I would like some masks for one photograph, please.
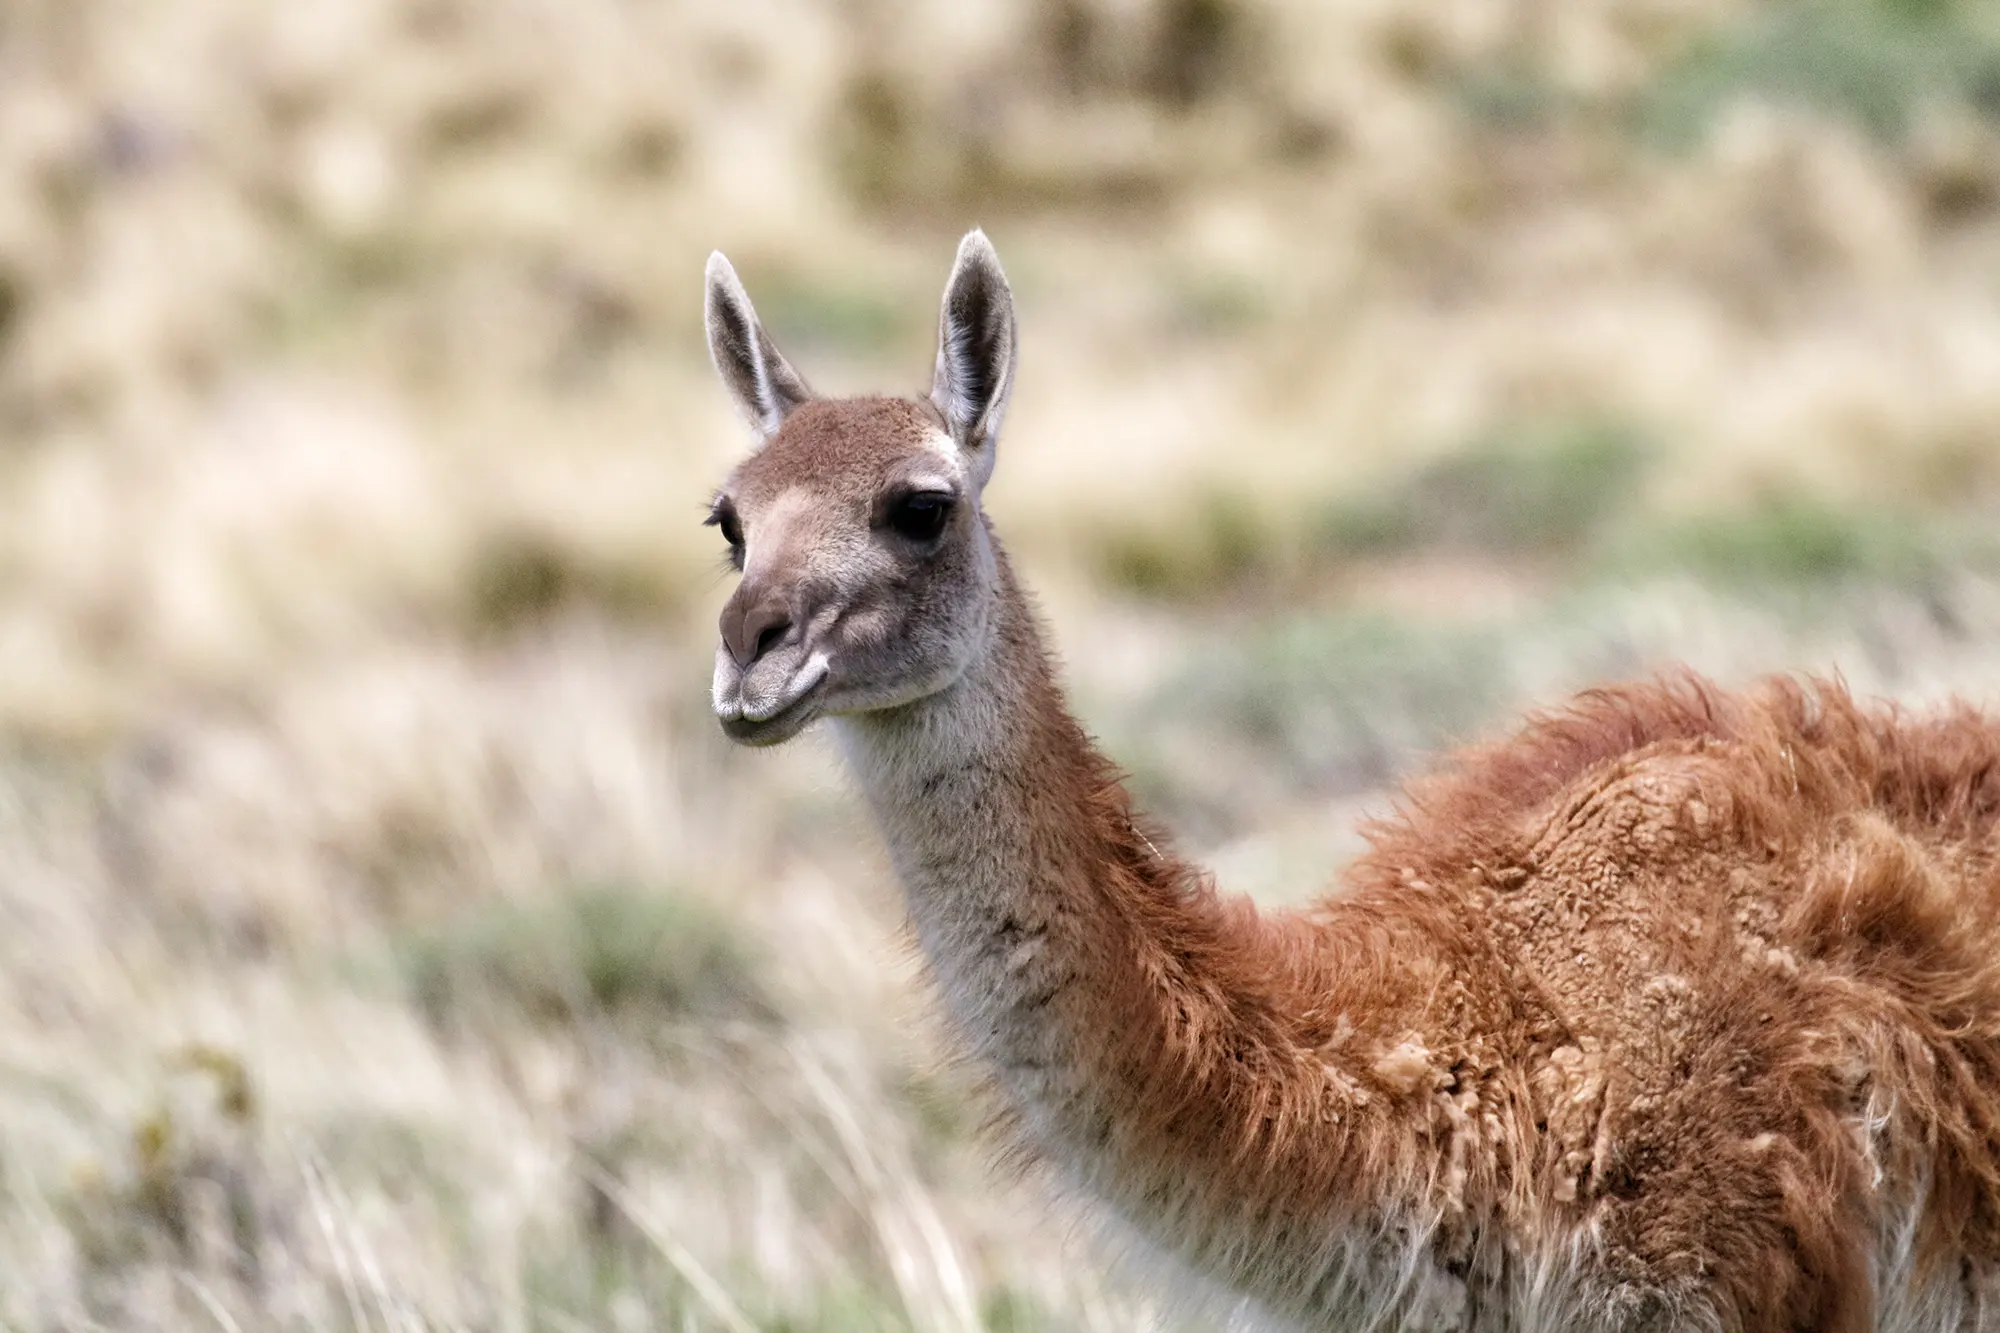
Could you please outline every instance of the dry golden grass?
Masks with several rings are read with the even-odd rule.
[[[1014,276],[1027,349],[993,508],[1044,594],[1085,710],[1144,790],[1235,883],[1275,898],[1311,891],[1349,848],[1354,810],[1431,750],[1583,682],[1684,658],[1723,675],[1826,666],[1910,699],[2000,687],[2000,613],[1989,521],[2000,502],[2000,131],[1990,117],[1995,15],[1974,0],[1808,0],[1804,9],[1714,0],[1040,0],[1036,4],[359,0],[337,5],[19,0],[0,14],[0,1276],[0,1326],[18,1328],[1118,1330],[1169,1324],[1035,1187],[989,1174],[960,1075],[940,1059],[880,854],[823,752],[731,753],[704,712],[710,628],[724,579],[700,507],[741,440],[705,363],[697,314],[702,257],[726,247],[791,356],[826,390],[916,388],[928,367],[935,296],[956,235],[984,223]],[[1826,37],[1804,72],[1780,62],[1795,21]]]

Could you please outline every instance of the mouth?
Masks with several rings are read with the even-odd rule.
[[[718,709],[717,716],[725,735],[734,742],[753,747],[764,747],[779,744],[795,735],[818,716],[822,697],[828,680],[828,673],[823,665],[795,695],[774,711],[754,716],[742,711]]]

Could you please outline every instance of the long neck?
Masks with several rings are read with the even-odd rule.
[[[1219,898],[1201,874],[1163,851],[1162,839],[1136,824],[1126,793],[1065,707],[1031,612],[1002,559],[990,651],[953,686],[911,706],[839,721],[843,749],[886,835],[920,945],[936,975],[961,1038],[990,1068],[1027,1150],[1134,1213],[1192,1222],[1226,1197],[1269,1218],[1302,1197],[1330,1198],[1357,1144],[1370,1074],[1345,1070],[1339,1049],[1354,1029],[1394,1017],[1357,1011],[1384,976],[1379,939],[1347,942],[1323,920],[1261,917],[1245,900]]]

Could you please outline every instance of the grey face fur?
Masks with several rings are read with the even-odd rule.
[[[964,237],[944,293],[934,382],[928,399],[818,399],[772,344],[728,262],[718,252],[709,260],[706,308],[709,347],[719,374],[755,435],[756,448],[718,491],[710,521],[720,529],[743,576],[721,615],[713,691],[713,707],[727,735],[747,745],[772,745],[790,738],[821,714],[855,714],[905,705],[950,686],[985,649],[997,567],[981,506],[1013,377],[1016,339],[1011,294],[996,255],[982,231]]]

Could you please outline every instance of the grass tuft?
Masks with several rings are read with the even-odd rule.
[[[1233,0],[1166,0],[1157,7],[1157,26],[1143,78],[1145,91],[1166,106],[1183,111],[1218,95],[1247,77],[1254,65],[1252,27],[1247,9]]]
[[[265,1281],[266,1187],[257,1136],[259,1106],[250,1073],[233,1051],[195,1045],[177,1053],[151,1107],[132,1126],[122,1152],[78,1165],[52,1203],[74,1249],[82,1301],[96,1321],[131,1327],[142,1312],[156,1318],[156,1296],[147,1294],[139,1276],[152,1267],[167,1266],[183,1274],[202,1273],[240,1304],[255,1297]],[[183,1317],[198,1317],[178,1289],[167,1294]]]
[[[15,331],[26,306],[25,284],[17,273],[6,267],[0,265],[0,351],[4,349]]]
[[[396,949],[396,968],[416,1005],[435,1029],[449,1033],[486,1029],[497,1018],[569,1027],[596,1020],[654,1023],[669,1021],[776,1021],[778,1013],[754,950],[740,927],[689,895],[606,885],[581,889],[546,904],[493,906],[468,912],[455,922],[407,937]]]
[[[542,624],[566,612],[586,607],[615,620],[638,623],[665,618],[677,612],[684,602],[681,590],[661,571],[587,552],[553,535],[523,527],[505,527],[490,534],[472,551],[464,579],[462,605],[468,628],[477,635],[502,637]]]
[[[1281,534],[1245,498],[1224,491],[1206,496],[1191,512],[1175,522],[1142,524],[1112,530],[1099,541],[1093,557],[1101,576],[1113,586],[1148,599],[1183,600],[1210,598],[1251,577],[1270,572],[1282,562]]]

